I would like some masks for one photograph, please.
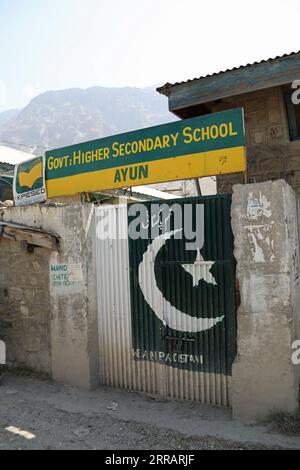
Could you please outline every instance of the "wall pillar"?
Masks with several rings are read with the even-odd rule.
[[[300,366],[293,365],[291,358],[293,341],[300,338],[300,309],[299,256],[297,214],[297,202],[294,192],[286,182],[280,180],[273,182],[233,186],[232,223],[234,238],[234,252],[237,263],[237,277],[239,285],[241,302],[237,314],[237,356],[233,366],[232,387],[232,407],[234,416],[249,416],[253,417],[264,416],[275,410],[290,412],[295,411],[298,405],[298,398]]]
[[[54,380],[88,389],[95,388],[99,382],[99,359],[97,313],[96,271],[95,233],[93,210],[94,205],[66,206],[61,209],[60,218],[60,227],[56,227],[61,235],[61,253],[52,253],[50,261],[51,334],[51,345],[52,375]]]

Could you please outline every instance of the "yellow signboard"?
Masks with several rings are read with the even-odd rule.
[[[237,172],[244,172],[246,168],[243,110],[239,108],[223,112],[194,118],[87,142],[64,148],[46,152],[46,179],[48,198],[64,195],[70,195],[80,192],[88,192],[175,180]]]

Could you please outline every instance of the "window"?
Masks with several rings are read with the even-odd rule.
[[[291,92],[289,92],[285,94],[285,100],[287,108],[288,119],[290,138],[292,140],[300,140],[300,104],[293,104],[292,100],[291,99]]]

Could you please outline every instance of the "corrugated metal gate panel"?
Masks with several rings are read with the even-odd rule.
[[[233,244],[230,220],[230,195],[185,199],[176,203],[204,204],[204,245],[200,253],[185,250],[186,240],[176,240],[171,236],[166,240],[130,240],[126,238],[113,240],[97,240],[98,287],[99,305],[100,369],[101,382],[109,385],[185,399],[226,406],[230,404],[231,365],[235,355],[235,324]],[[106,215],[108,227],[127,228],[127,206],[107,206],[96,210],[98,217]],[[175,201],[167,201],[170,206]],[[216,321],[217,316],[223,319]]]
[[[127,231],[127,206],[106,206],[96,209],[96,224],[98,232],[100,224],[107,224],[111,229],[115,228],[118,239],[97,238],[97,283],[98,305],[99,348],[100,360],[100,379],[101,383],[112,386],[151,393],[160,393],[157,386],[159,370],[154,363],[146,362],[137,362],[133,360],[130,291],[128,240],[118,237],[125,226]]]
[[[130,298],[128,270],[128,246],[122,240],[102,239],[97,238],[97,282],[99,321],[100,353],[100,374],[101,382],[114,386],[126,387],[130,388],[132,384],[131,324],[130,317]],[[106,217],[106,223],[111,227],[117,227],[117,221],[122,219],[126,224],[127,214],[126,207],[114,206],[96,210],[97,226],[97,232],[101,223],[100,218]]]

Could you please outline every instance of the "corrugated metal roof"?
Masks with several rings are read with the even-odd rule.
[[[156,89],[158,92],[167,96],[168,95],[168,91],[171,87],[200,80],[205,78],[215,76],[236,70],[237,70],[249,67],[256,65],[290,57],[295,55],[300,54],[300,50],[296,52],[293,52],[280,56],[277,56],[273,58],[266,59],[260,60],[262,61],[257,61],[229,69],[223,70],[195,78],[184,81],[183,81],[172,83],[167,82],[163,86],[159,87]]]
[[[12,165],[14,165],[30,159],[35,157],[35,155],[8,147],[4,146],[0,146],[0,163],[6,163]]]

